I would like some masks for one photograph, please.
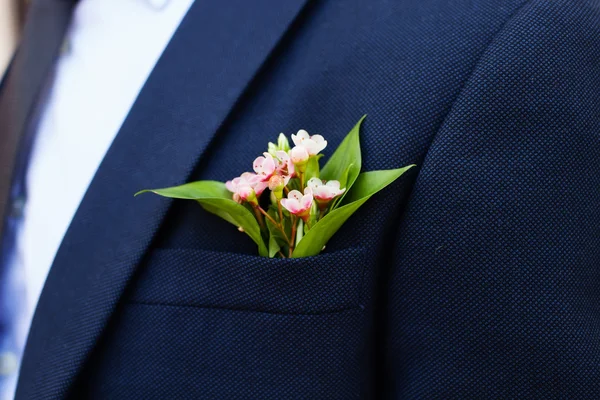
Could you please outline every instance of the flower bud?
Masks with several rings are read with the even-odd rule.
[[[274,175],[269,179],[268,186],[271,191],[282,190],[283,190],[284,184],[284,179],[279,175]]]
[[[290,150],[290,145],[288,140],[286,136],[282,133],[280,133],[277,144],[278,148],[278,150],[284,151],[286,152]]]
[[[289,142],[286,136],[282,133],[280,133],[278,137],[277,144],[270,142],[268,144],[268,153],[272,155],[272,156],[276,156],[277,152],[280,151],[287,152],[291,149],[290,148]]]
[[[290,153],[291,159],[297,171],[301,173],[305,171],[307,163],[308,163],[309,155],[308,151],[302,146],[295,146]]]
[[[269,179],[268,184],[268,186],[272,193],[278,201],[279,200],[283,197],[283,189],[285,185],[285,183],[284,178],[279,175],[274,175]]]
[[[276,156],[278,150],[278,146],[275,144],[271,142],[269,142],[268,145],[268,153],[272,155],[272,156]]]
[[[238,192],[239,196],[242,201],[246,201],[254,205],[258,205],[258,201],[254,189],[249,186],[244,186],[239,188]]]

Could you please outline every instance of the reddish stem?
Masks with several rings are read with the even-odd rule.
[[[261,208],[260,207],[258,208],[261,213],[275,225],[278,226],[279,224],[266,212]]]
[[[258,210],[267,218],[280,230],[284,237],[286,241],[288,241],[289,244],[290,242],[281,224],[277,223],[269,214],[262,209],[263,208],[258,207]]]
[[[255,215],[258,221],[261,228],[261,229],[265,229],[265,224],[262,216],[260,212],[260,211],[264,211],[258,206],[254,206],[253,209],[255,213]]]
[[[289,253],[289,257],[291,258],[293,250],[297,227],[297,219],[292,216],[292,237],[290,242]]]

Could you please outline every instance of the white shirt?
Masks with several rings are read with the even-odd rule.
[[[18,328],[24,346],[36,305],[53,260],[70,223],[95,173],[149,75],[194,0],[81,0],[76,7],[67,37],[65,49],[60,55],[49,95],[45,100],[27,174],[27,188],[28,196],[24,211],[24,219],[17,234],[13,270],[20,271],[25,284],[27,303]],[[11,378],[12,382],[0,396],[3,399],[13,399],[17,376],[16,371]],[[22,354],[16,354],[18,362]]]

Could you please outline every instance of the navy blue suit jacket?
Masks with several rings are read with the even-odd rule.
[[[36,312],[21,371],[17,399],[404,399],[541,398],[597,399],[600,395],[600,6],[597,0],[401,0],[255,0],[199,1],[194,3],[152,73],[96,175],[57,254]],[[190,202],[168,200],[154,196],[132,197],[138,189],[174,185],[197,179],[227,180],[243,172],[278,134],[303,128],[329,138],[328,155],[365,112],[362,137],[364,170],[395,168],[416,162],[418,167],[371,200],[342,228],[320,256],[300,260],[260,259],[252,242],[235,228]]]

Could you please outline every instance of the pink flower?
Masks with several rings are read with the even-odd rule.
[[[257,196],[260,196],[268,186],[268,180],[266,181],[258,181],[253,187],[255,191]]]
[[[304,191],[304,195],[300,192],[296,190],[293,190],[288,193],[288,197],[281,199],[281,205],[292,214],[296,215],[300,217],[305,220],[308,218],[313,201],[313,194],[311,188],[307,187]]]
[[[286,186],[288,184],[289,180],[295,176],[295,171],[294,164],[290,156],[287,152],[283,151],[277,151],[276,155],[280,162],[277,168],[277,173],[284,177],[284,181]]]
[[[228,190],[234,193],[238,192],[239,188],[243,186],[252,186],[252,182],[254,174],[246,172],[240,176],[226,182],[225,185]]]
[[[346,189],[340,189],[340,182],[336,180],[331,180],[326,182],[326,185],[318,178],[312,177],[307,183],[307,187],[311,188],[313,192],[314,198],[320,203],[326,203],[330,201],[336,197],[344,193]]]
[[[239,177],[237,177],[225,183],[226,188],[233,193],[233,198],[236,202],[241,203],[245,201],[254,202],[257,196],[260,196],[267,186],[267,183],[261,182],[256,174],[245,172]]]
[[[296,146],[301,146],[305,148],[310,156],[316,155],[323,150],[327,146],[327,142],[322,135],[314,135],[310,136],[307,131],[300,129],[296,135],[292,134],[291,136],[293,141]]]
[[[262,178],[261,180],[268,180],[275,171],[277,166],[277,164],[275,160],[271,154],[264,152],[264,156],[257,157],[254,161],[253,166],[254,170],[258,176]]]
[[[254,160],[253,167],[256,173],[253,187],[259,197],[268,186],[268,182],[271,177],[276,171],[278,165],[278,161],[269,153],[265,152],[263,156],[258,157]]]

